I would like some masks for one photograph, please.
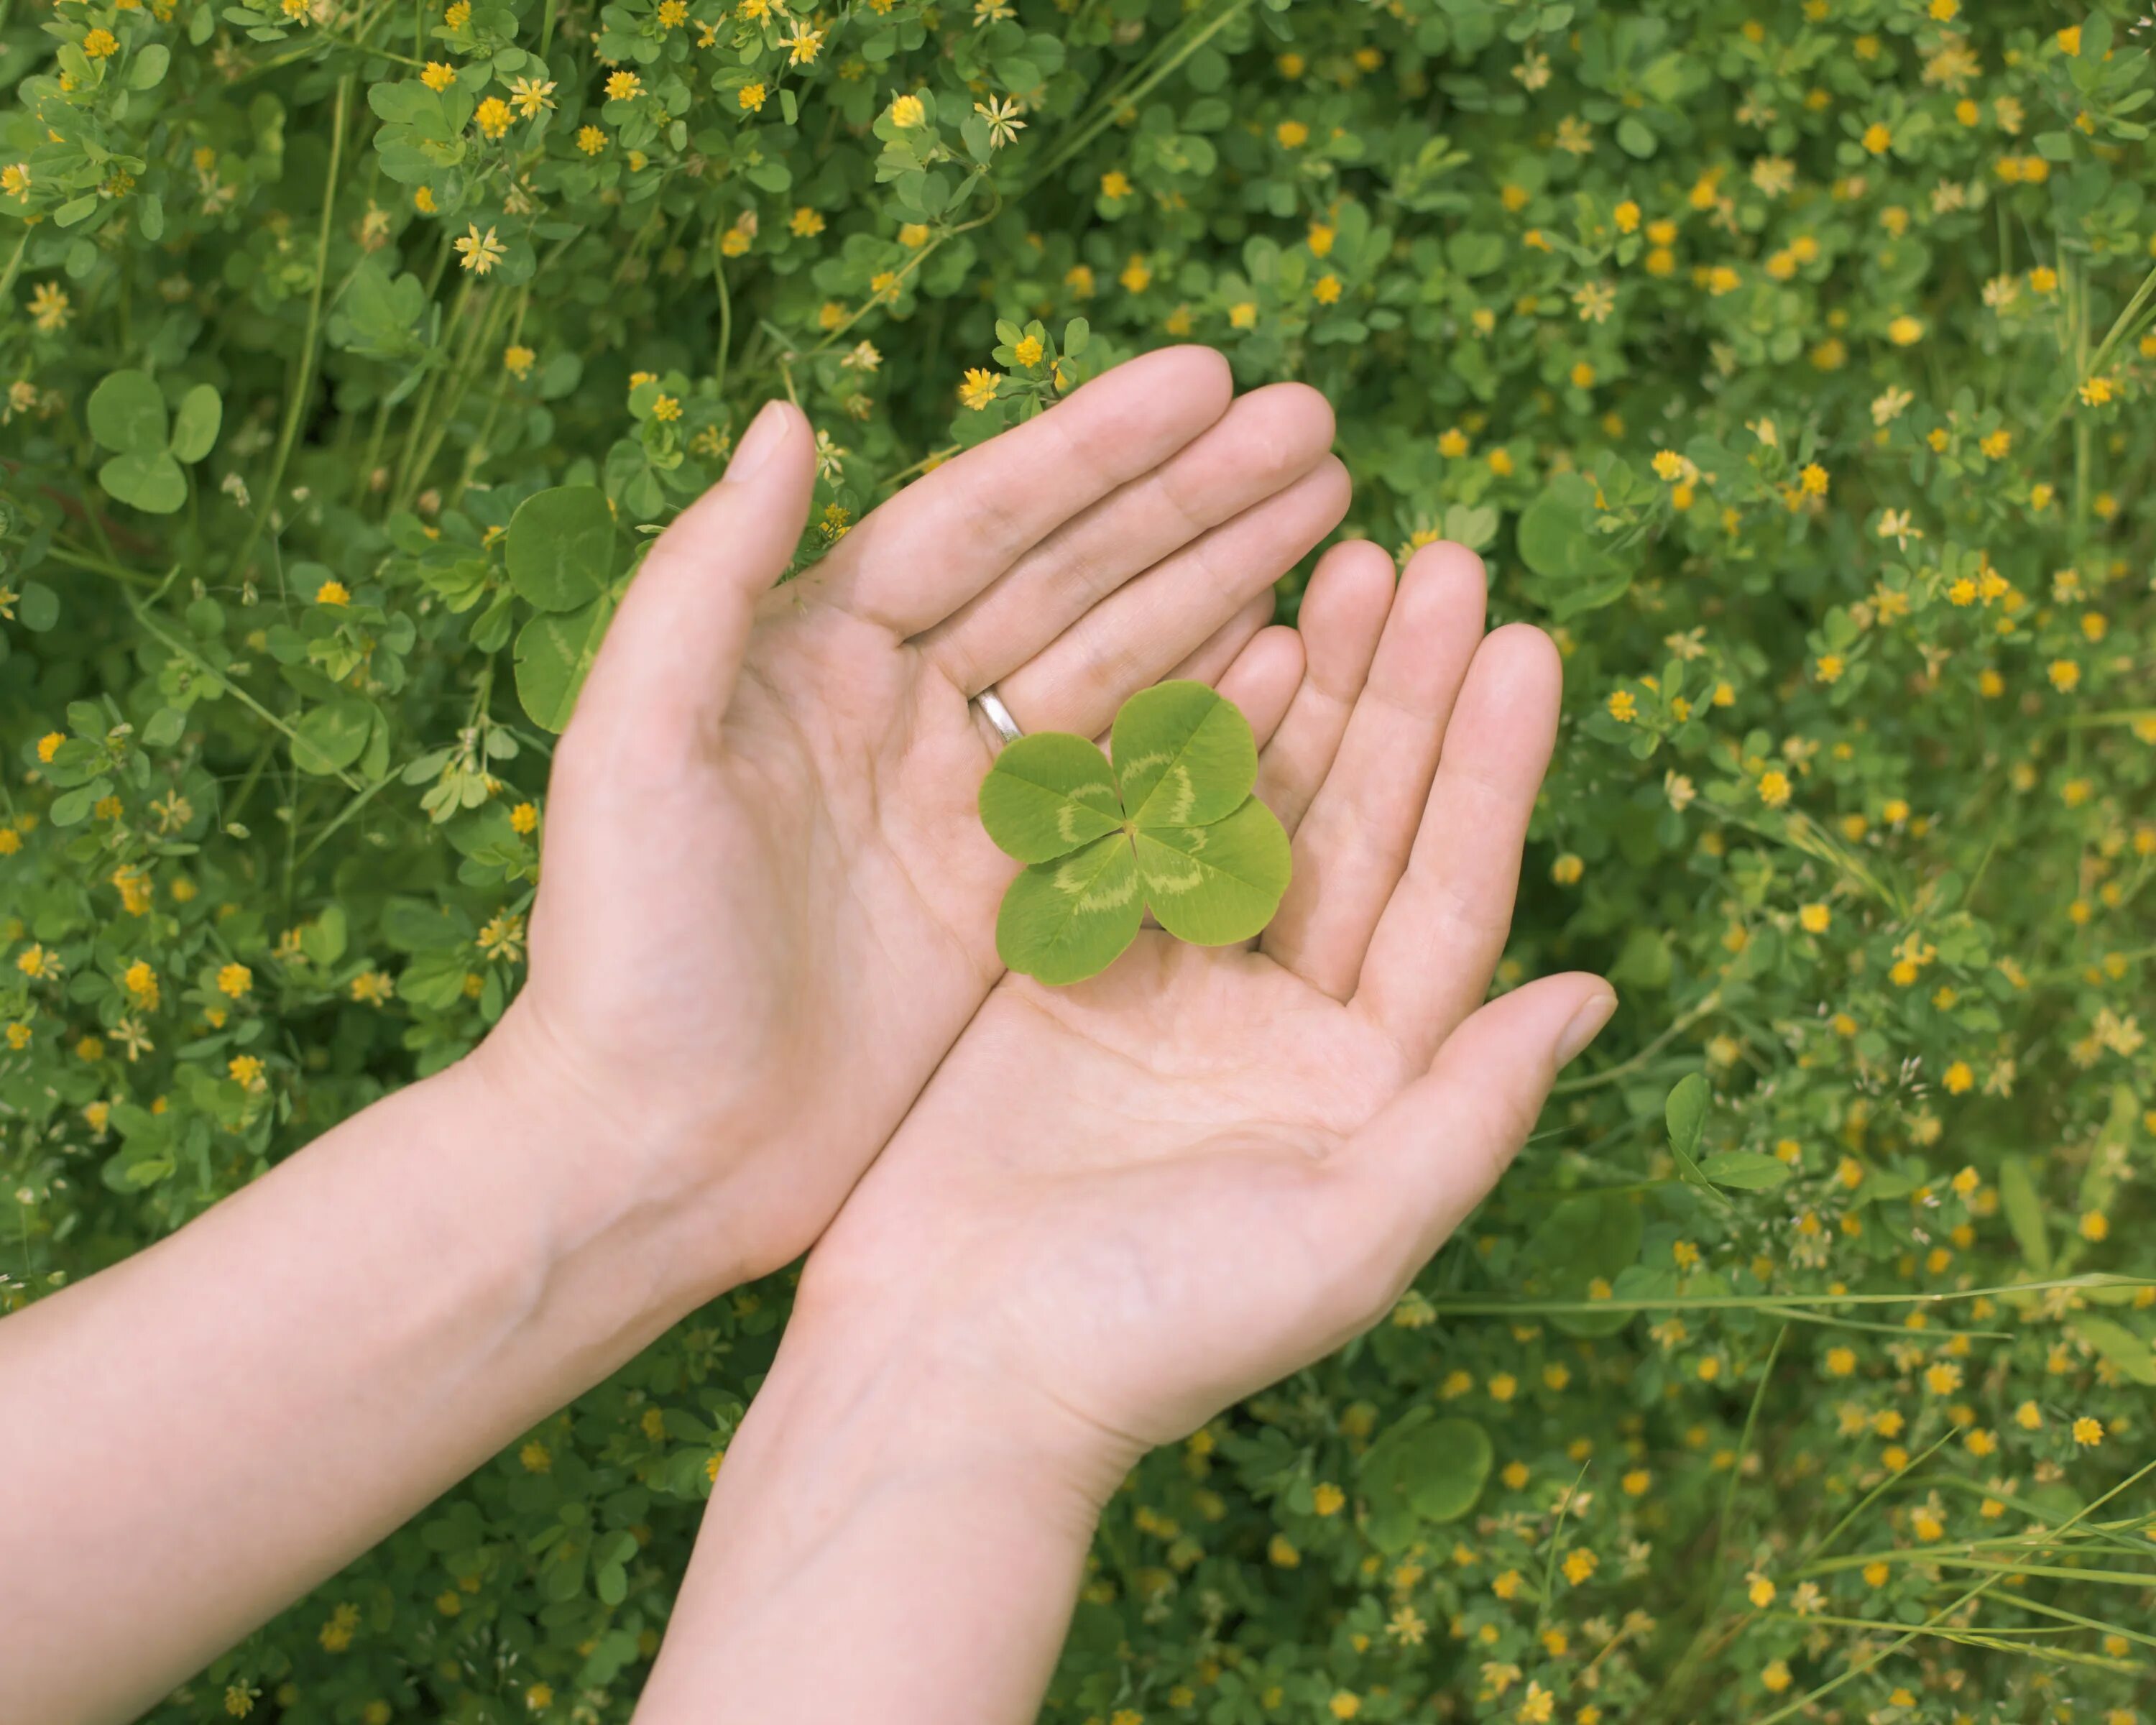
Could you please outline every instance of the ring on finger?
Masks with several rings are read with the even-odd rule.
[[[1005,745],[1016,742],[1024,734],[993,686],[990,685],[974,696],[974,703]]]

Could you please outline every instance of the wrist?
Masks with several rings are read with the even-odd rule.
[[[978,1380],[963,1360],[924,1349],[879,1346],[873,1313],[843,1332],[796,1320],[725,1458],[665,1644],[639,1709],[639,1725],[734,1725],[875,1718],[888,1725],[944,1725],[1034,1719],[1074,1605],[1105,1487],[1058,1434]]]
[[[743,1425],[743,1438],[792,1443],[803,1430],[828,1431],[843,1443],[854,1432],[863,1434],[859,1471],[865,1483],[889,1476],[1010,1483],[1014,1507],[1056,1527],[1079,1529],[1082,1541],[1143,1450],[1081,1417],[971,1348],[963,1324],[942,1320],[902,1301],[857,1299],[828,1304],[818,1287],[812,1260],[774,1367]]]
[[[611,1095],[592,1085],[581,1063],[554,1037],[528,993],[519,998],[480,1045],[434,1081],[449,1081],[482,1142],[501,1152],[519,1179],[538,1183],[550,1220],[549,1248],[557,1256],[611,1255],[622,1259],[640,1299],[674,1317],[777,1266],[762,1262],[740,1232],[741,1211],[716,1190],[711,1170],[747,1159],[722,1122],[680,1122],[640,1106],[632,1086]]]

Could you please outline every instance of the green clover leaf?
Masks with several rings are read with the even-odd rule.
[[[1116,715],[1110,737],[1114,767],[1090,741],[1062,732],[1030,734],[1004,747],[983,784],[978,803],[984,826],[1000,850],[1028,866],[1007,891],[997,922],[998,950],[1007,967],[1054,985],[1075,983],[1103,971],[1134,939],[1147,907],[1167,932],[1196,945],[1226,945],[1252,938],[1271,920],[1291,876],[1290,843],[1278,820],[1252,793],[1258,766],[1251,728],[1235,706],[1202,683],[1174,680],[1132,696]]]
[[[526,499],[513,513],[506,534],[505,559],[512,588],[536,611],[517,635],[514,655],[517,691],[529,717],[552,732],[565,729],[584,678],[596,656],[615,601],[611,583],[616,563],[613,516],[604,491],[593,485],[572,485],[543,490]]]
[[[182,397],[176,424],[171,418],[160,385],[146,372],[128,368],[105,376],[92,393],[86,405],[89,426],[95,443],[114,454],[100,467],[99,481],[107,494],[149,514],[172,514],[184,506],[188,490],[182,465],[199,463],[213,447],[221,425],[222,400],[214,386],[197,384]]]

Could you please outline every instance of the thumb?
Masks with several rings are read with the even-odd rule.
[[[1406,1088],[1364,1127],[1342,1153],[1342,1201],[1352,1236],[1345,1249],[1370,1253],[1376,1272],[1395,1277],[1393,1297],[1491,1189],[1532,1131],[1558,1071],[1590,1043],[1616,1009],[1617,997],[1605,981],[1589,973],[1569,973],[1543,978],[1481,1006],[1447,1037],[1428,1073]]]
[[[815,476],[814,439],[806,418],[788,402],[768,402],[744,433],[721,479],[682,512],[651,547],[612,621],[578,706],[578,716],[603,729],[630,728],[645,740],[685,738],[715,729],[730,701],[759,599],[786,571],[803,528]]]

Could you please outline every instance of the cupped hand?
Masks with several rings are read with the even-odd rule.
[[[931,1351],[938,1380],[983,1385],[1004,1418],[1110,1485],[1143,1447],[1182,1435],[1232,1400],[1314,1359],[1379,1317],[1445,1236],[1485,1194],[1529,1131],[1555,1072],[1597,1032],[1616,1003],[1606,983],[1589,975],[1555,976],[1482,1004],[1507,936],[1526,829],[1555,735],[1561,670],[1550,640],[1524,625],[1483,634],[1484,571],[1471,552],[1444,544],[1419,552],[1395,590],[1389,557],[1362,543],[1337,547],[1320,563],[1301,614],[1306,666],[1247,655],[1220,681],[1265,739],[1257,791],[1294,834],[1295,878],[1278,916],[1255,947],[1198,948],[1151,932],[1099,978],[1060,990],[1014,974],[1002,980],[808,1262],[789,1346]]]
[[[1093,380],[1045,414],[947,463],[876,509],[803,577],[781,586],[808,510],[818,459],[811,427],[795,408],[774,402],[743,435],[726,475],[654,543],[614,619],[553,762],[528,984],[480,1055],[517,1106],[578,1122],[601,1206],[679,1211],[681,1263],[652,1267],[702,1293],[787,1262],[814,1239],[996,980],[994,907],[1012,869],[981,837],[973,803],[994,739],[968,701],[993,682],[1025,728],[1101,731],[1123,696],[1171,673],[1213,679],[1241,651],[1294,676],[1300,654],[1291,631],[1266,629],[1272,583],[1338,521],[1348,496],[1323,398],[1300,385],[1272,386],[1234,400],[1225,362],[1204,348],[1152,353]]]

